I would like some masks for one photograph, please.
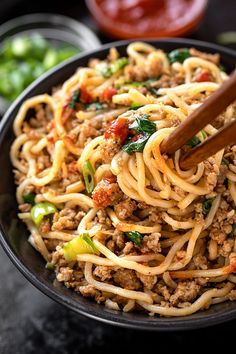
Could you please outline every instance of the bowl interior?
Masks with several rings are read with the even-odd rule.
[[[1,168],[0,179],[0,239],[3,247],[11,259],[18,268],[33,284],[50,297],[72,309],[89,317],[120,326],[140,329],[155,330],[183,330],[208,326],[230,320],[236,317],[236,303],[232,302],[228,302],[212,306],[210,309],[185,317],[170,318],[150,317],[146,314],[138,313],[124,313],[110,310],[89,300],[84,298],[55,281],[54,273],[46,269],[44,260],[30,245],[27,241],[28,233],[23,223],[18,220],[17,215],[17,203],[15,197],[15,189],[10,159],[9,154],[10,146],[14,138],[12,130],[12,123],[21,104],[24,100],[35,95],[51,91],[51,88],[61,83],[74,73],[78,66],[85,66],[90,57],[104,58],[112,45],[107,45],[96,51],[91,52],[85,55],[80,55],[61,65],[47,73],[28,87],[11,107],[5,115],[0,126],[0,164]],[[208,52],[217,52],[221,54],[223,64],[229,72],[235,68],[236,53],[230,50],[225,50],[224,48],[206,43],[182,39],[169,39],[157,41],[147,41],[168,52],[179,47],[190,47],[194,46],[200,50]],[[123,41],[115,44],[122,55],[125,55],[125,49],[128,42]]]

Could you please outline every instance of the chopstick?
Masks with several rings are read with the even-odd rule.
[[[226,146],[236,142],[236,120],[227,124],[214,135],[210,137],[198,146],[194,148],[189,152],[181,158],[180,157],[179,165],[182,170],[186,170],[191,168],[195,166],[199,163],[205,160],[216,153],[222,149]]]
[[[212,121],[234,101],[236,100],[236,71],[234,71],[230,78],[223,83],[218,90],[217,90],[210,96],[206,99],[202,105],[190,114],[188,118],[181,123],[168,137],[163,140],[160,147],[162,154],[172,154],[180,148],[196,135],[199,131]],[[186,169],[195,165],[216,152],[235,141],[236,141],[236,133],[234,129],[234,133],[235,139],[233,140],[233,134],[231,131],[231,127],[233,131],[234,125],[228,127],[222,138],[219,138],[219,134],[222,133],[223,129],[216,134],[216,139],[210,138],[208,143],[204,142],[199,146],[192,150],[180,163],[181,168]],[[214,144],[220,144],[215,146]],[[212,153],[213,149],[214,153]]]

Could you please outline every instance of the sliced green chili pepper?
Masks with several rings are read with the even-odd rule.
[[[23,194],[23,199],[25,203],[28,203],[34,205],[35,201],[35,194],[32,192],[30,192],[28,193],[24,195]]]
[[[63,249],[65,258],[68,262],[75,261],[78,254],[87,254],[85,253],[93,254],[99,254],[98,250],[91,239],[88,233],[83,233],[72,240],[64,244]]]
[[[135,110],[143,106],[144,105],[142,105],[138,103],[133,102],[132,104],[131,102],[130,109]]]
[[[92,193],[92,192],[94,188],[94,170],[89,160],[86,160],[83,165],[82,170],[82,172],[85,184],[86,189],[89,194]]]
[[[128,64],[128,58],[126,57],[122,57],[118,59],[115,62],[110,65],[111,72],[114,74],[115,73],[121,69]]]
[[[57,211],[57,209],[55,205],[49,202],[41,202],[36,204],[35,204],[31,210],[31,217],[34,223],[38,226],[42,221],[45,216],[56,213]]]
[[[133,232],[126,232],[125,235],[127,238],[128,239],[134,243],[138,246],[140,247],[142,243],[143,237],[143,236],[140,232],[136,231],[131,231]]]

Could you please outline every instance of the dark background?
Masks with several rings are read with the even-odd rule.
[[[0,248],[0,354],[53,354],[98,353],[109,354],[126,352],[138,354],[155,352],[164,354],[205,352],[206,348],[211,353],[217,353],[223,345],[224,352],[234,348],[234,342],[236,327],[236,320],[225,324],[209,328],[192,331],[165,333],[155,333],[141,332],[109,326],[80,316],[57,304],[35,289],[19,272],[11,263],[4,253]],[[82,21],[95,31],[103,42],[111,41],[108,37],[102,35],[89,15],[83,0],[30,0],[0,0],[0,24],[19,15],[36,12],[52,12],[70,16]],[[188,37],[215,42],[218,33],[225,31],[236,30],[236,0],[210,0],[206,15],[198,29]]]

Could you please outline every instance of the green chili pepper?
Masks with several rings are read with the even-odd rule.
[[[144,105],[142,105],[138,103],[133,102],[132,104],[131,102],[130,109],[135,110],[143,106]]]
[[[126,57],[122,57],[118,59],[115,62],[110,65],[110,67],[112,74],[116,73],[118,71],[128,64],[128,58]]]
[[[23,199],[25,203],[28,203],[34,205],[35,201],[35,194],[31,192],[28,193],[24,195],[23,194]]]
[[[191,56],[189,50],[190,49],[184,48],[182,49],[177,49],[170,52],[168,56],[170,63],[173,64],[174,62],[178,62],[182,63],[188,58]]]
[[[87,254],[85,253],[93,254],[99,254],[98,250],[91,239],[88,233],[83,233],[72,240],[64,244],[63,249],[65,258],[68,262],[75,261],[78,254]]]
[[[86,188],[86,189],[89,194],[92,193],[92,192],[94,188],[94,170],[89,160],[86,160],[83,165],[82,170],[82,172]]]
[[[35,204],[31,210],[31,217],[34,223],[38,226],[42,221],[45,216],[56,213],[57,211],[57,209],[55,205],[49,202],[41,202],[36,204]]]
[[[131,231],[133,232],[126,232],[125,235],[127,238],[128,239],[134,243],[138,246],[140,247],[142,243],[143,237],[143,236],[140,232],[136,231]]]
[[[201,132],[203,140],[205,140],[207,137],[207,135],[205,131],[203,130],[201,130]]]

